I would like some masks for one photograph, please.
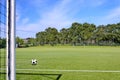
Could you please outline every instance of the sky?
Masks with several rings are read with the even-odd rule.
[[[96,25],[103,25],[116,23],[120,22],[120,0],[16,0],[16,32],[17,36],[22,37],[20,38],[35,37],[36,32],[44,31],[46,28],[51,27],[56,28],[58,31],[63,28],[68,28],[72,25],[71,24],[75,22],[82,23],[86,22],[95,24]]]

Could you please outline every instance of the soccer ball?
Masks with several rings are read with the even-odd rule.
[[[32,61],[32,65],[36,65],[37,64],[37,60],[36,59],[32,59],[31,63]]]

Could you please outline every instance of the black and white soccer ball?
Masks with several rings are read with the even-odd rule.
[[[36,59],[32,59],[32,61],[31,59],[32,65],[37,65],[37,60]]]

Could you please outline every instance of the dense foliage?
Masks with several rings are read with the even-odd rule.
[[[55,28],[50,27],[41,32],[38,32],[36,35],[37,44],[43,45],[48,44],[52,45],[52,46],[57,44],[61,44],[63,45],[68,44],[76,46],[79,45],[120,45],[120,23],[115,24],[101,25],[97,26],[93,24],[85,23],[81,24],[76,22],[72,24],[71,27],[67,28],[64,28],[59,31]]]
[[[72,23],[71,27],[67,28],[63,28],[59,31],[55,28],[49,27],[43,31],[36,33],[36,38],[29,38],[23,39],[19,37],[16,37],[16,43],[17,47],[26,47],[38,45],[47,45],[45,44],[53,46],[58,44],[61,45],[67,45],[65,44],[70,45],[77,46],[94,45],[112,46],[116,46],[120,45],[120,23],[115,24],[101,25],[97,26],[93,24],[85,23],[81,24],[81,23],[74,22],[76,23]],[[6,39],[4,38],[2,39],[1,37],[0,42],[0,48],[4,48],[6,45]]]
[[[3,48],[7,47],[6,46],[6,39],[4,38],[0,38],[0,49]]]

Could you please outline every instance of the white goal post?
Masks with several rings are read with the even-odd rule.
[[[16,80],[16,69],[15,64],[16,66],[15,59],[15,53],[16,55],[15,46],[15,22],[16,24],[15,19],[15,14],[16,16],[15,11],[15,0],[6,0],[6,7],[7,5],[6,10],[7,14],[6,15],[6,38],[7,36],[6,40],[6,44],[7,42],[6,47],[6,80]]]

